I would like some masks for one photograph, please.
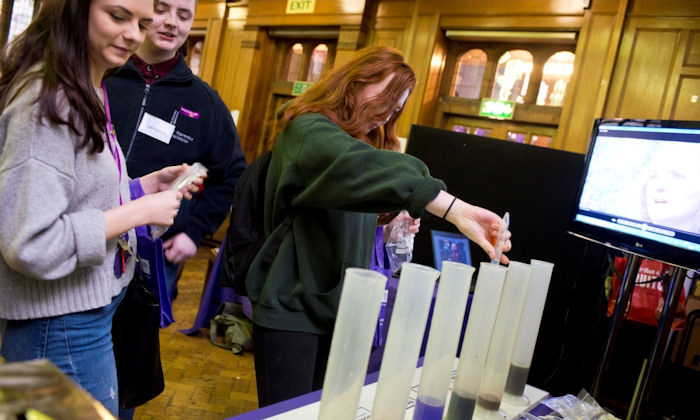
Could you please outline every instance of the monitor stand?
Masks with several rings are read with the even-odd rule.
[[[658,323],[657,329],[649,356],[643,365],[643,370],[638,382],[627,414],[626,419],[636,420],[643,417],[643,410],[648,400],[652,384],[659,370],[668,345],[673,316],[676,307],[681,293],[686,272],[685,268],[674,266],[670,285]],[[627,253],[628,261],[621,283],[618,296],[611,319],[611,323],[603,354],[595,375],[591,394],[594,398],[598,398],[603,377],[610,363],[612,354],[636,280],[642,257],[632,253]]]

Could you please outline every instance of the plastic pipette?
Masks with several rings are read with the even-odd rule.
[[[492,264],[500,264],[500,262],[503,250],[503,246],[505,241],[505,237],[509,226],[509,214],[510,213],[506,212],[503,217],[499,230],[497,237],[497,242],[495,247],[496,251],[496,256],[489,262]]]

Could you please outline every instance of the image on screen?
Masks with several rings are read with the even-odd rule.
[[[574,218],[576,222],[598,228],[596,240],[612,241],[616,244],[645,254],[645,250],[650,250],[649,257],[672,259],[676,249],[688,256],[687,252],[696,253],[700,262],[700,123],[697,128],[678,127],[660,122],[641,126],[597,125],[589,150],[586,169]],[[616,233],[608,238],[605,231]]]
[[[469,241],[464,235],[455,233],[436,230],[431,230],[433,250],[435,265],[436,270],[442,270],[442,261],[453,261],[471,265],[471,260],[469,246]]]

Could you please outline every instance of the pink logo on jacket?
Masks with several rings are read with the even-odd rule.
[[[199,119],[200,114],[197,112],[193,111],[181,106],[180,109],[180,113],[188,117],[195,119]]]

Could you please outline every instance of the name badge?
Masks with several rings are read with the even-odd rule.
[[[164,143],[169,144],[175,129],[175,125],[169,123],[148,113],[145,113],[139,126],[138,131]]]

